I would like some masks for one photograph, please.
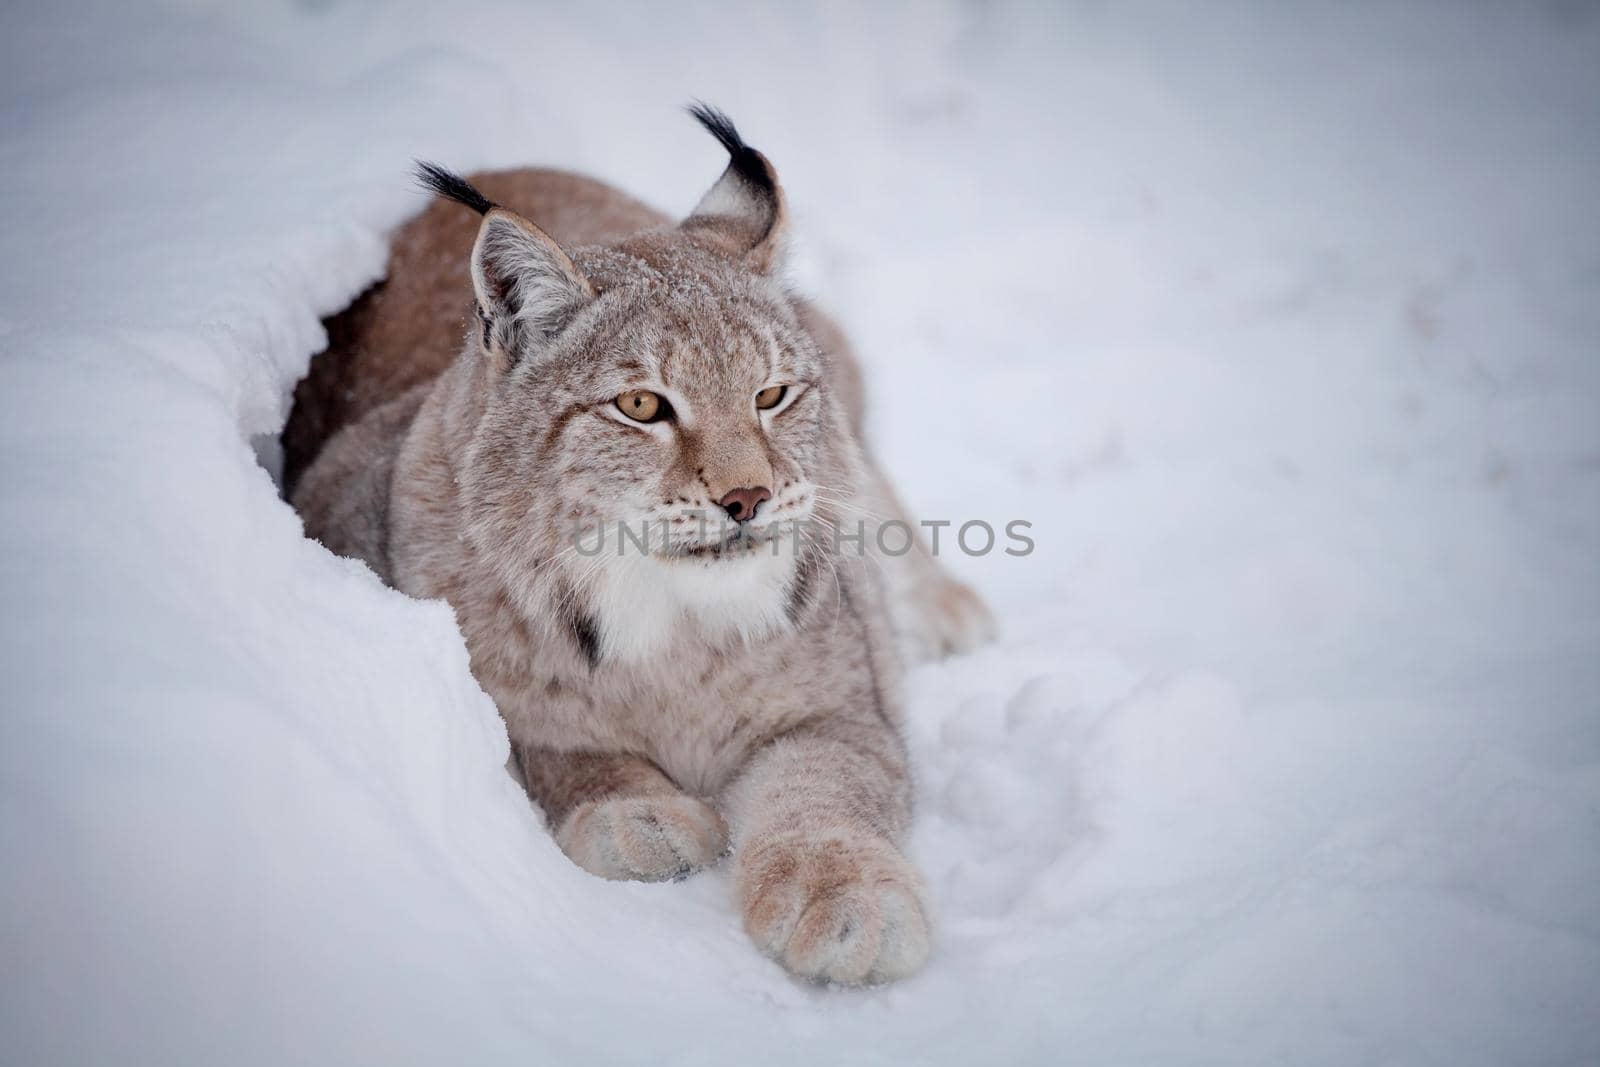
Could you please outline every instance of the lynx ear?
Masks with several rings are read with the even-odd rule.
[[[485,215],[472,251],[471,271],[483,325],[486,349],[511,361],[524,344],[540,345],[552,339],[577,311],[596,296],[594,288],[567,255],[548,235],[520,215],[495,207]]]
[[[698,102],[688,110],[730,153],[730,162],[719,179],[679,229],[705,238],[758,273],[771,273],[779,266],[786,219],[784,198],[773,167],[761,153],[745,144],[731,120],[724,113]]]
[[[504,366],[510,365],[524,344],[538,345],[552,338],[580,307],[596,296],[594,288],[555,241],[528,220],[491,202],[466,180],[434,163],[419,162],[416,174],[420,186],[484,215],[471,255],[471,271],[477,299],[484,348]]]

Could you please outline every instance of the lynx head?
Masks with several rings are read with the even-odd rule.
[[[807,522],[820,501],[847,494],[854,446],[825,379],[825,364],[776,275],[785,225],[784,198],[770,162],[744,143],[726,116],[699,105],[692,112],[731,154],[725,172],[682,224],[602,246],[562,249],[532,222],[490,203],[459,178],[425,164],[421,177],[431,188],[484,213],[470,261],[479,317],[462,360],[470,364],[470,415],[459,420],[469,438],[456,477],[469,518],[468,536],[530,619],[557,620],[574,634],[590,661],[635,660],[660,652],[688,626],[710,641],[753,640],[789,626],[808,597],[815,532]]]

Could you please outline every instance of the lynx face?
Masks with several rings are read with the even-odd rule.
[[[774,282],[716,262],[715,254],[681,249],[652,251],[672,264],[667,270],[611,252],[574,256],[598,291],[545,348],[521,351],[493,395],[473,448],[475,498],[491,508],[486,522],[474,526],[488,541],[502,541],[511,568],[546,567],[545,577],[569,587],[559,595],[592,608],[605,654],[636,659],[670,639],[674,628],[690,621],[713,635],[757,637],[783,625],[787,592],[796,567],[796,532],[813,513],[830,420],[820,357]],[[527,507],[516,533],[499,500]]]
[[[593,644],[590,659],[639,659],[664,647],[687,624],[714,640],[753,639],[786,627],[815,534],[806,523],[821,500],[846,493],[837,471],[842,422],[827,391],[822,359],[779,285],[769,277],[782,220],[782,198],[765,158],[740,143],[724,176],[684,224],[614,246],[564,251],[528,221],[489,205],[472,258],[480,321],[482,414],[459,480],[471,515],[469,536],[517,593],[530,617],[558,615]]]
[[[589,513],[615,538],[619,525],[633,536],[648,535],[648,550],[659,560],[704,568],[745,560],[780,525],[809,515],[824,424],[821,363],[808,336],[800,330],[786,301],[767,279],[694,276],[688,285],[680,263],[676,284],[648,267],[599,298],[593,318],[573,341],[580,352],[567,365],[575,409],[552,444],[560,454],[562,480],[557,490],[566,514]],[[623,554],[639,552],[632,540],[621,544]]]

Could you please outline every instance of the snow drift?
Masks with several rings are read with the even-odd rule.
[[[14,1063],[554,1062],[1595,1062],[1600,1050],[1600,273],[1600,19],[1581,5],[1033,8],[999,4],[747,11],[371,5],[309,2],[253,10],[201,3],[13,9],[0,16],[0,352],[5,712],[0,727],[0,1031]],[[386,232],[420,203],[405,179],[413,156],[473,167],[540,162],[580,168],[681,212],[720,168],[719,149],[673,110],[694,96],[722,104],[781,169],[804,239],[795,277],[850,328],[872,375],[877,446],[924,516],[1033,522],[1034,554],[953,560],[1004,619],[996,647],[912,675],[909,708],[922,814],[910,848],[930,876],[940,940],[927,971],[899,987],[847,993],[797,985],[746,945],[716,870],[680,885],[602,884],[566,862],[503,767],[507,741],[443,604],[410,601],[306,540],[263,465],[321,325],[383,270]]]

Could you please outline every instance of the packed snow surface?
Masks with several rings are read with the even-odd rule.
[[[10,5],[0,15],[0,434],[4,623],[0,773],[0,1060],[20,1063],[1520,1063],[1600,1063],[1600,135],[1600,13],[1587,4],[828,5],[821,8],[310,3]],[[382,273],[388,232],[422,202],[406,178],[413,156],[470,168],[538,163],[573,166],[683,213],[724,165],[720,149],[677,110],[694,97],[724,106],[781,170],[800,232],[793,278],[845,322],[870,368],[875,445],[924,517],[1032,522],[1032,556],[945,557],[990,598],[1004,624],[997,645],[911,674],[906,693],[921,812],[908,848],[928,874],[939,942],[927,970],[896,988],[833,991],[795,983],[744,941],[722,869],[669,885],[605,884],[568,863],[503,767],[508,742],[444,604],[411,601],[307,540],[262,463],[330,314]]]

